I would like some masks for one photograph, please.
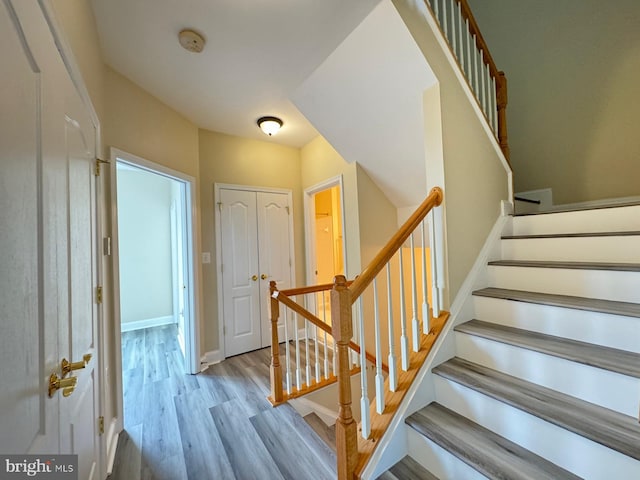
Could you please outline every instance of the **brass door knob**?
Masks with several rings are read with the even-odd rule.
[[[251,280],[256,281],[257,281],[258,277],[257,275],[253,275],[251,278]]]
[[[48,394],[51,398],[55,392],[60,389],[63,389],[63,396],[68,397],[74,390],[77,384],[77,377],[61,378],[56,374],[52,373],[49,380]]]
[[[265,274],[262,274],[261,277],[262,280],[264,280],[268,278],[269,277]]]

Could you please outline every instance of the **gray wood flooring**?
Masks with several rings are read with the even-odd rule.
[[[640,304],[628,302],[623,302],[581,297],[552,294],[505,289],[490,287],[474,291],[472,295],[514,301],[545,305],[589,311],[617,315],[640,317]]]
[[[405,457],[377,478],[377,480],[439,480],[439,479],[423,467],[415,460],[409,456],[405,456]]]
[[[537,455],[436,403],[432,403],[408,417],[405,422],[419,432],[489,478],[497,480],[556,480],[567,479],[576,480],[580,478]]]
[[[475,319],[456,326],[455,331],[477,336],[507,344],[528,349],[595,367],[631,376],[640,379],[640,354],[568,339],[492,323]]]
[[[230,358],[198,375],[184,375],[183,362],[173,325],[123,333],[122,338],[125,430],[120,435],[113,472],[108,480],[168,480],[335,479],[335,454],[291,406],[286,404],[273,408],[266,398],[269,392],[269,348]]]
[[[468,361],[460,358],[454,358],[432,369],[434,373],[529,413],[636,459],[640,460],[640,426],[635,418],[584,401]]]

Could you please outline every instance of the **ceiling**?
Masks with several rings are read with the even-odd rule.
[[[256,126],[256,119],[265,115],[276,115],[284,121],[284,126],[273,142],[298,147],[304,146],[318,134],[290,100],[294,92],[378,4],[380,0],[92,0],[105,62],[110,66],[189,119],[201,128],[250,138],[267,139]],[[185,28],[194,29],[205,37],[206,43],[203,53],[197,54],[181,49],[176,36]]]

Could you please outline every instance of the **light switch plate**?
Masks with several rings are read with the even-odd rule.
[[[210,264],[211,262],[211,256],[210,252],[202,252],[201,257],[202,255],[202,263],[205,264]]]

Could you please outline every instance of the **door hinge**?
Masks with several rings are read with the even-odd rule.
[[[222,202],[217,202],[218,207],[220,212],[222,212],[222,208],[223,204]]]
[[[102,286],[98,286],[97,288],[96,286],[96,303],[98,304],[102,304],[103,302],[103,288]]]
[[[100,435],[104,434],[104,416],[99,416],[98,419],[98,431]]]
[[[101,170],[101,164],[110,164],[110,162],[105,160],[99,159],[101,158],[97,158],[95,159],[95,163],[94,172],[95,176],[100,176]]]
[[[290,214],[290,209],[288,205],[286,206],[285,207],[286,211],[289,216]]]
[[[108,256],[112,255],[111,254],[111,237],[104,237],[103,240],[103,255]]]

